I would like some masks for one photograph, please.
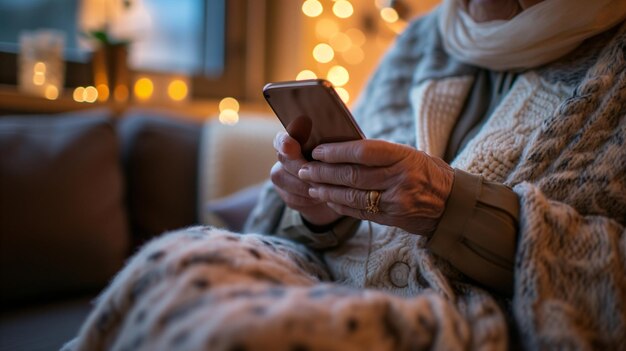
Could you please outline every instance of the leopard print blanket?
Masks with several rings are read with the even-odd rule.
[[[519,238],[515,267],[515,292],[512,300],[500,299],[461,279],[452,279],[437,266],[423,265],[423,285],[432,287],[414,296],[402,297],[380,290],[349,287],[334,283],[320,253],[273,235],[237,234],[210,227],[194,227],[166,234],[142,247],[97,300],[93,310],[76,337],[63,350],[427,350],[499,350],[515,347],[530,349],[624,349],[626,341],[626,26],[621,26],[593,56],[592,65],[582,67],[576,87],[550,117],[544,119],[526,142],[527,146],[504,181],[513,187],[521,201]],[[400,39],[364,95],[372,97],[371,87],[377,84],[387,91],[410,83],[402,69],[415,70],[414,60],[396,53],[410,52],[426,31],[433,31],[427,18],[416,22]],[[400,114],[408,107],[399,94],[388,94],[368,104],[371,113],[391,108]],[[542,80],[566,82],[568,77],[551,75],[551,71],[540,72]],[[439,57],[431,63],[436,65],[445,58]]]

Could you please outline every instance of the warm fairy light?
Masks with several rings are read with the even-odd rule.
[[[306,16],[311,17],[316,17],[320,15],[323,11],[323,7],[321,3],[317,0],[306,0],[302,5],[302,11]]]
[[[45,90],[45,97],[50,100],[55,100],[58,98],[59,94],[58,88],[56,86],[52,85],[48,85]]]
[[[231,110],[235,112],[239,112],[239,102],[234,98],[230,97],[226,97],[221,100],[219,104],[219,109],[222,113],[223,112],[227,110]]]
[[[327,79],[335,86],[342,86],[348,83],[349,79],[349,73],[347,69],[339,65],[335,65],[328,70]]]
[[[360,63],[363,61],[364,57],[364,53],[362,49],[360,47],[352,46],[349,50],[343,53],[342,54],[342,58],[349,64],[355,65]]]
[[[396,10],[390,7],[386,7],[380,10],[380,15],[383,20],[389,23],[394,23],[398,21],[399,20],[399,16]]]
[[[315,60],[321,63],[327,63],[331,61],[334,57],[334,51],[330,45],[323,43],[319,43],[321,44],[316,45],[313,51],[313,56]]]
[[[337,17],[342,18],[346,18],[350,17],[353,13],[353,7],[351,3],[349,1],[345,0],[338,0],[334,3],[333,8],[333,12]]]
[[[154,86],[152,81],[148,78],[143,77],[136,81],[134,87],[134,92],[136,97],[141,100],[145,100],[149,99],[152,95],[154,90]]]
[[[38,61],[33,67],[33,84],[39,86],[41,86],[45,84],[46,78],[46,66],[44,62],[43,62]]]
[[[350,49],[350,48],[352,44],[349,36],[343,33],[339,32],[331,36],[329,40],[330,45],[332,46],[335,51],[340,52],[344,52]]]
[[[123,102],[127,100],[129,95],[129,90],[127,86],[125,85],[120,84],[115,87],[114,92],[114,97],[117,102]]]
[[[336,87],[335,90],[344,103],[346,103],[348,102],[350,97],[348,91],[344,88],[340,87]]]
[[[33,84],[38,86],[42,86],[45,82],[45,75],[40,73],[35,73],[33,76]]]
[[[353,45],[358,46],[362,46],[365,42],[366,38],[363,32],[360,30],[356,28],[351,28],[345,31],[345,33],[349,36],[351,40]]]
[[[110,93],[108,86],[105,84],[100,84],[96,87],[98,94],[98,100],[103,102],[108,100]]]
[[[96,88],[92,86],[86,86],[84,90],[84,101],[88,103],[92,103],[96,101],[98,97],[98,92]]]
[[[179,79],[174,79],[176,80],[171,81],[168,86],[168,94],[171,99],[175,101],[182,101],[186,97],[188,93],[188,89],[187,84],[183,81]]]
[[[230,109],[226,109],[222,111],[221,111],[219,115],[219,119],[220,123],[227,125],[234,125],[239,121],[239,117],[238,112]]]
[[[296,78],[296,80],[317,79],[317,76],[313,71],[309,70],[301,70],[303,71],[299,72]]]
[[[36,74],[45,74],[46,72],[46,66],[44,62],[37,62],[33,67],[33,72]]]
[[[77,102],[84,102],[84,95],[85,88],[81,86],[77,87],[76,87],[73,92],[73,100]]]
[[[315,30],[318,40],[327,40],[333,35],[339,31],[339,26],[336,20],[325,18],[323,18],[317,21],[316,20]]]

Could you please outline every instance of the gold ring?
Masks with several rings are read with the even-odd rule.
[[[366,211],[371,214],[375,214],[379,212],[379,207],[378,207],[380,200],[382,192],[376,190],[372,190],[368,192],[367,203]]]

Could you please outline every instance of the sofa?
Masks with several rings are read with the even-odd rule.
[[[258,127],[234,128],[221,125],[215,121],[204,124],[148,110],[131,110],[116,118],[106,108],[83,112],[38,116],[0,116],[0,279],[0,350],[54,350],[74,336],[90,309],[91,302],[131,255],[145,242],[166,231],[201,223],[222,225],[234,230],[239,230],[258,193],[258,183],[267,177],[274,153],[271,147],[271,138],[280,125],[261,119],[253,123],[265,125],[261,134]],[[242,139],[246,141],[243,148],[238,147]],[[232,156],[243,152],[243,158]]]

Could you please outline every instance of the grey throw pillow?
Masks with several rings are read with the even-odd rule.
[[[118,141],[108,112],[103,110],[65,115],[0,117],[0,282],[0,298],[3,306],[20,301],[29,301],[35,298],[44,298],[102,287],[122,265],[128,246],[128,232],[123,200],[123,181],[119,158]]]

